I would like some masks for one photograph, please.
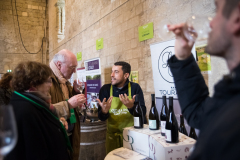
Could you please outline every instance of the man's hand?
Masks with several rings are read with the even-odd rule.
[[[61,117],[60,120],[61,124],[62,123],[66,130],[68,130],[68,124],[64,117]]]
[[[122,103],[129,109],[133,107],[134,105],[135,99],[135,95],[134,95],[132,100],[129,100],[129,99],[126,93],[124,95],[122,94],[119,95],[119,97]]]
[[[80,94],[76,95],[72,97],[68,100],[69,105],[70,103],[70,108],[76,108],[76,107],[81,105],[85,103],[86,101],[85,95],[83,94]]]
[[[111,108],[111,104],[113,96],[109,97],[109,98],[106,102],[106,98],[104,98],[102,102],[98,99],[97,100],[102,109],[102,112],[105,114],[107,114],[110,108]]]
[[[186,39],[186,38],[183,33],[183,31],[185,23],[181,23],[181,24],[172,25],[168,25],[169,32],[170,31],[171,31],[175,34],[176,38],[175,47],[175,55],[178,60],[184,60],[186,59],[192,54],[191,51],[194,44],[194,42],[192,42]]]

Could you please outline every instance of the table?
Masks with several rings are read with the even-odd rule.
[[[149,126],[144,124],[144,128],[140,129],[135,129],[133,126],[124,128],[123,135],[123,147],[134,151],[151,158],[154,160],[183,160],[188,158],[189,157],[191,148],[193,147],[196,141],[193,139],[183,134],[179,133],[179,143],[166,143],[165,138],[164,136],[161,136],[160,130],[149,130]]]
[[[140,154],[140,153],[130,150],[126,148],[121,147],[121,148],[116,149],[107,154],[107,155],[104,160],[141,160],[145,158],[146,158],[148,157]],[[114,154],[119,154],[119,156],[118,156]],[[124,157],[119,157],[122,156]],[[125,157],[127,158],[122,158]]]

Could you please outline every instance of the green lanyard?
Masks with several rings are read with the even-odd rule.
[[[62,131],[64,135],[64,137],[67,142],[67,147],[71,152],[73,151],[72,148],[71,144],[68,137],[65,129],[63,125],[59,120],[59,118],[58,118],[51,112],[41,105],[27,97],[21,94],[16,91],[14,91],[14,93],[24,98],[33,103],[41,108],[45,109],[50,115],[58,121],[59,121],[60,125],[61,123],[61,128],[60,128]]]
[[[71,124],[76,123],[76,117],[74,111],[74,109],[72,107],[70,110],[71,115],[69,119]],[[65,100],[68,101],[68,99]]]

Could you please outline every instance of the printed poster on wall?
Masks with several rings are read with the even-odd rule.
[[[206,45],[204,46],[200,46],[196,47],[198,61],[198,65],[200,69],[202,74],[211,74],[211,58],[209,54],[205,52]]]
[[[131,73],[129,77],[129,79],[131,82],[138,83],[139,82],[138,79],[139,81],[138,71],[131,71]]]
[[[97,103],[96,99],[100,98],[99,97],[99,93],[101,86],[101,71],[100,58],[97,58],[93,59],[84,61],[85,69],[86,78],[87,86],[87,103],[88,107],[97,109]]]

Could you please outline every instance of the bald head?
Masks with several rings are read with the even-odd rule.
[[[58,52],[58,53],[54,55],[53,60],[54,63],[57,63],[59,61],[63,63],[67,61],[77,61],[76,56],[70,51],[66,49],[64,49]]]
[[[77,59],[75,55],[70,51],[66,49],[64,49],[58,52],[58,53],[54,55],[53,60],[53,61],[57,67],[61,72],[64,78],[66,79],[70,79],[73,73],[75,73],[77,65]]]

